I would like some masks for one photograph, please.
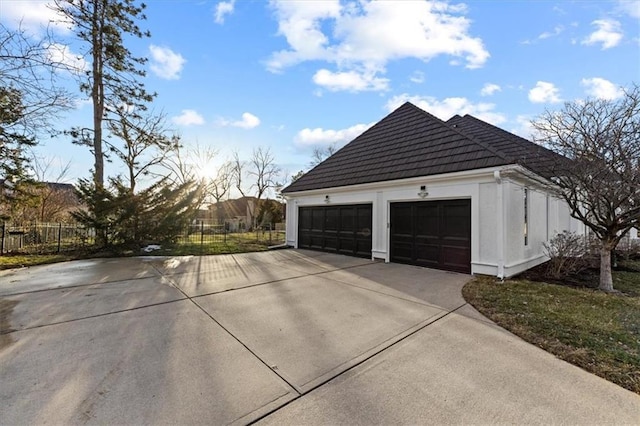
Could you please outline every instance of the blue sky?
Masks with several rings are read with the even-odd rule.
[[[147,20],[140,25],[152,31],[151,39],[131,40],[130,49],[137,55],[149,57],[148,74],[144,81],[148,89],[159,93],[153,108],[166,114],[171,128],[182,135],[185,145],[211,146],[218,150],[217,165],[236,152],[247,159],[255,146],[270,147],[282,168],[290,174],[307,167],[313,147],[335,143],[343,145],[407,100],[445,120],[453,115],[468,113],[526,137],[529,133],[528,121],[547,109],[559,109],[563,102],[593,96],[613,99],[620,94],[619,87],[640,81],[640,2],[612,1],[475,1],[471,2],[383,1],[169,1],[148,0]],[[53,18],[44,1],[0,0],[0,21],[14,27],[18,21],[38,38],[39,27]],[[41,155],[73,162],[69,180],[88,175],[93,161],[88,151],[62,138],[47,141],[38,151]],[[77,109],[66,114],[60,127],[90,123],[90,109],[87,104],[79,101]],[[65,46],[66,59],[73,60],[80,49],[70,32],[61,26],[55,30]],[[113,164],[107,172],[119,172]]]

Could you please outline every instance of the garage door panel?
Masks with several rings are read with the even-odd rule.
[[[394,260],[398,262],[411,262],[413,255],[413,245],[408,242],[395,242],[394,247],[393,245]]]
[[[325,232],[334,231],[332,232],[337,233],[338,229],[339,217],[339,212],[337,208],[326,208],[325,213],[325,219],[324,228]]]
[[[367,205],[366,205],[327,206],[299,207],[298,247],[364,257],[371,257],[371,247],[372,205]]]
[[[440,254],[440,246],[435,244],[415,244],[416,258],[417,261],[433,262],[433,261],[437,262]]]
[[[324,211],[312,210],[312,220],[310,228],[317,231],[322,231],[322,230],[324,226]]]
[[[372,223],[372,211],[371,207],[357,207],[358,227],[358,231],[362,233],[362,230],[368,229],[370,234]]]
[[[357,256],[366,257],[371,257],[372,245],[371,240],[369,239],[361,239],[356,242],[356,254]]]
[[[311,235],[310,237],[310,241],[309,248],[317,249],[321,249],[323,245],[323,238],[320,236],[315,236]]]
[[[393,228],[393,233],[399,236],[408,236],[412,234],[411,217],[411,206],[403,204],[399,204],[392,210],[391,215],[391,221]]]
[[[391,204],[390,256],[392,261],[461,272],[470,273],[471,249],[471,207],[470,200],[461,200],[423,201]]]
[[[341,232],[355,232],[357,228],[356,226],[355,213],[354,209],[340,209],[340,216]]]
[[[339,248],[338,252],[342,254],[348,254],[346,255],[352,254],[352,253],[357,251],[356,248],[356,244],[353,238],[349,238],[341,237],[339,241]]]

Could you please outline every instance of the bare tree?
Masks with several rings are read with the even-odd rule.
[[[19,181],[28,180],[29,155],[25,150],[29,147],[36,145],[39,137],[54,133],[58,117],[73,105],[73,99],[62,86],[59,76],[59,71],[67,70],[66,64],[56,61],[51,53],[51,48],[54,44],[49,34],[45,37],[37,40],[30,36],[22,29],[12,30],[0,23],[0,185],[10,189],[14,196],[10,200],[18,200],[21,186]],[[4,202],[8,201],[6,191],[0,190],[0,199]]]
[[[240,159],[239,153],[237,151],[233,153],[233,157],[231,163],[231,169],[233,182],[235,187],[243,197],[247,197],[246,196],[245,188],[243,186],[243,179],[246,172],[246,162]]]
[[[561,111],[547,111],[531,124],[537,132],[536,140],[570,160],[555,163],[553,185],[549,187],[560,198],[566,201],[571,210],[571,215],[586,225],[601,242],[600,280],[599,288],[604,291],[613,291],[611,267],[611,254],[620,240],[633,227],[640,224],[640,86],[634,85],[617,100],[589,99],[566,103]]]
[[[30,158],[30,168],[35,181],[28,185],[26,190],[29,194],[28,201],[15,206],[18,210],[22,219],[27,221],[56,222],[65,221],[71,218],[70,212],[79,207],[79,201],[75,195],[73,186],[65,183],[70,168],[71,162],[61,163],[56,167],[59,160],[53,157],[42,157],[32,151]]]
[[[178,145],[165,159],[162,163],[162,166],[167,170],[169,178],[176,184],[187,184],[185,183],[196,181],[197,179],[191,159],[190,151],[183,146],[185,145]]]
[[[167,170],[169,179],[176,184],[182,185],[190,182],[194,182],[198,179],[196,175],[195,168],[192,157],[192,152],[182,144],[179,144],[165,158],[161,165]]]
[[[281,171],[280,167],[275,162],[275,158],[270,149],[270,148],[265,149],[261,147],[253,150],[252,156],[250,162],[250,167],[247,173],[252,180],[252,186],[255,190],[256,196],[256,206],[259,211],[262,198],[269,189],[274,188],[278,185],[277,180]],[[254,223],[256,216],[254,211],[252,219]]]
[[[291,175],[291,183],[295,182],[296,181],[304,175],[306,173],[302,170],[299,170],[298,172],[293,175]]]
[[[201,190],[197,199],[198,207],[199,208],[213,197],[215,199],[215,192],[220,190],[220,184],[210,177],[214,161],[218,154],[218,150],[210,146],[206,146],[196,143],[195,146],[187,146],[180,144],[175,147],[164,159],[161,164],[168,172],[168,178],[176,185],[196,184]],[[216,179],[221,175],[217,172]],[[218,189],[213,185],[218,185]]]
[[[220,203],[224,197],[228,195],[233,184],[233,163],[229,162],[225,162],[218,170],[216,177],[210,181],[207,186],[207,190],[211,197],[215,200],[216,206],[216,210],[218,225],[224,221],[224,212]]]
[[[64,58],[53,55],[53,50],[57,45],[49,32],[43,38],[37,39],[29,36],[22,28],[13,31],[0,23],[0,86],[3,90],[19,93],[20,107],[20,117],[11,125],[15,132],[33,137],[37,136],[43,132],[51,132],[55,130],[56,121],[64,111],[74,106],[74,99],[68,91],[63,87],[61,76],[62,72],[69,71],[77,71],[64,62]],[[6,122],[3,131],[7,132]]]
[[[331,143],[333,144],[323,147],[314,147],[312,155],[312,159],[308,165],[312,168],[316,166],[322,162],[335,153],[338,149],[336,143]]]
[[[124,164],[127,171],[126,180],[131,194],[135,193],[136,185],[141,177],[154,175],[158,178],[158,174],[153,172],[154,167],[160,165],[170,153],[174,152],[180,145],[179,137],[175,135],[167,135],[164,115],[160,114],[156,115],[152,114],[144,115],[130,114],[122,110],[118,110],[118,120],[111,120],[108,127],[112,136],[118,139],[121,144],[108,141],[106,145],[109,152],[118,157]]]

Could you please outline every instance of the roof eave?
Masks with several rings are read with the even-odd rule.
[[[505,172],[513,170],[514,171],[521,169],[523,175],[527,172],[532,175],[532,172],[528,171],[521,166],[516,164],[505,165],[478,169],[467,170],[463,171],[415,177],[385,181],[381,181],[359,184],[343,186],[313,189],[284,193],[285,198],[291,197],[322,194],[328,192],[345,192],[361,190],[369,190],[382,189],[402,185],[410,185],[427,181],[431,183],[436,182],[454,179],[469,179],[492,176],[495,171]]]

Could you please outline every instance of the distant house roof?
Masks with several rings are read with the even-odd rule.
[[[71,192],[75,192],[75,188],[72,184],[55,182],[45,182],[41,183],[43,184],[51,188],[51,189],[68,191]]]
[[[462,117],[456,116],[446,122],[407,102],[324,161],[283,190],[284,193],[353,185],[440,174],[512,164],[519,164],[548,178],[547,167],[556,154],[531,142],[468,115]]]
[[[249,204],[255,205],[257,198],[249,196],[247,196],[236,199],[225,200],[218,203],[214,203],[209,205],[209,210],[212,212],[217,214],[220,208],[222,212],[222,215],[226,218],[232,218],[240,216],[246,216],[249,208]]]

